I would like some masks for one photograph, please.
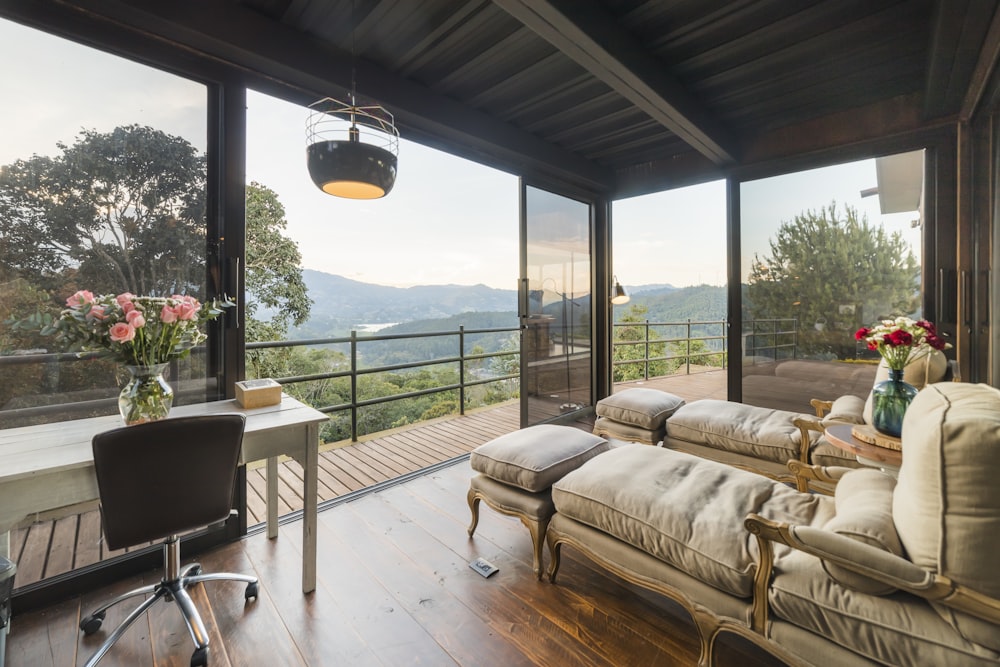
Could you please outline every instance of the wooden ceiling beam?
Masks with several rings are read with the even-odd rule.
[[[492,0],[498,5],[556,48],[634,104],[715,164],[725,165],[737,162],[736,144],[712,116],[679,82],[666,71],[663,63],[644,53],[638,41],[612,17],[593,2],[580,0]]]
[[[986,41],[997,12],[998,2],[994,0],[937,0],[933,22],[928,61],[923,110],[924,117],[928,119],[958,115],[966,109],[970,87],[985,85],[974,78],[982,64],[982,56],[995,56],[995,44],[991,45]]]

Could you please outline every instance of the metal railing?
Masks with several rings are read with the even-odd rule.
[[[317,410],[328,414],[350,410],[351,440],[356,442],[358,435],[358,412],[359,408],[410,398],[457,390],[459,394],[459,413],[465,415],[466,391],[469,387],[520,378],[518,373],[492,376],[473,380],[467,379],[466,368],[468,362],[496,358],[518,354],[520,350],[505,350],[489,353],[469,354],[466,349],[466,335],[511,333],[519,331],[519,327],[471,329],[460,326],[457,331],[447,331],[422,333],[358,335],[357,331],[351,331],[350,336],[289,341],[253,342],[245,344],[247,351],[308,346],[350,344],[349,367],[342,370],[306,375],[272,378],[284,386],[331,379],[349,378],[350,393],[348,402],[333,405],[315,406]],[[358,380],[359,376],[434,366],[445,364],[457,364],[459,382],[413,391],[365,399],[360,399],[358,393]],[[368,343],[442,337],[457,337],[457,352],[454,356],[440,357],[403,363],[366,367],[359,367],[359,346]]]
[[[643,364],[643,379],[650,379],[650,365],[660,361],[665,362],[683,358],[684,374],[690,374],[692,359],[722,357],[722,369],[726,368],[728,361],[728,320],[688,320],[681,322],[658,322],[646,320],[641,322],[622,322],[614,323],[613,349],[642,346],[644,353],[641,358],[613,360],[613,368]],[[777,359],[782,350],[789,350],[793,359],[797,353],[797,320],[793,318],[751,320],[744,323],[749,332],[743,335],[743,354],[750,359],[762,356]],[[675,337],[651,337],[651,330],[671,328],[684,327],[684,335]],[[629,328],[642,328],[642,337],[636,340],[620,340],[617,333]],[[712,328],[718,326],[720,334],[692,336],[692,327]],[[692,342],[702,341],[710,348],[714,341],[718,348],[692,353]],[[651,346],[661,346],[665,350],[670,350],[671,343],[675,353],[655,356],[650,355]],[[677,344],[683,344],[685,349],[677,351]],[[790,328],[784,324],[790,322]]]

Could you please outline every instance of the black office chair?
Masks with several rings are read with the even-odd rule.
[[[108,637],[86,664],[90,667],[96,664],[129,627],[161,598],[177,603],[196,647],[191,659],[191,667],[204,667],[209,661],[209,639],[203,622],[186,589],[199,581],[232,580],[246,582],[245,599],[257,598],[259,581],[253,576],[225,573],[203,574],[197,562],[181,568],[179,534],[223,521],[229,516],[245,422],[242,414],[220,414],[215,415],[169,419],[121,428],[98,434],[93,439],[93,452],[100,497],[103,528],[107,546],[114,550],[163,539],[164,572],[160,583],[139,588],[117,597],[82,620],[79,627],[88,636],[100,628],[109,607],[132,597],[151,594]]]

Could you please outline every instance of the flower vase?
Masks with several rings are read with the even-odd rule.
[[[917,393],[917,389],[911,385],[903,381],[903,370],[889,370],[889,379],[876,384],[873,388],[873,406],[872,419],[874,428],[881,433],[897,438],[901,437],[903,418],[909,405]]]
[[[168,364],[164,363],[145,366],[126,365],[125,367],[129,374],[129,380],[119,394],[119,410],[125,425],[131,425],[164,419],[168,416],[173,400],[173,390],[163,376]]]

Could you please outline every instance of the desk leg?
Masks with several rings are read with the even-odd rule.
[[[306,428],[308,441],[305,450],[304,480],[303,541],[303,560],[302,583],[303,593],[308,593],[316,589],[318,487],[318,453],[319,445],[318,424],[312,423]]]
[[[278,535],[278,462],[277,457],[268,457],[266,460],[266,499],[267,517],[266,521],[267,529],[267,535],[269,539],[275,539]]]

